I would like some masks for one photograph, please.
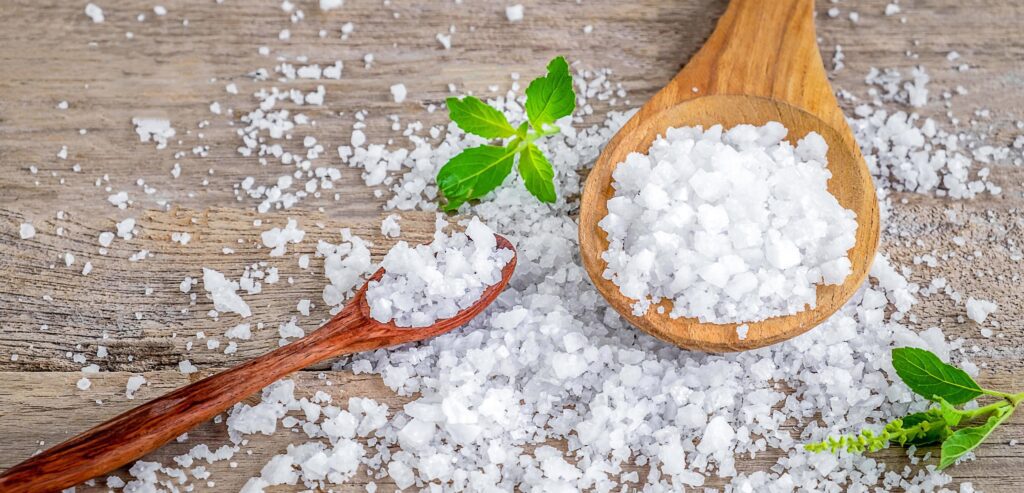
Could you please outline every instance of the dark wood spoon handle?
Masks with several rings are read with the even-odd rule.
[[[37,493],[58,491],[112,470],[139,458],[201,423],[208,420],[261,389],[288,374],[330,357],[366,349],[368,339],[374,347],[374,324],[368,321],[354,304],[347,307],[327,324],[301,339],[253,360],[185,386],[124,413],[13,467],[0,476],[0,493]]]

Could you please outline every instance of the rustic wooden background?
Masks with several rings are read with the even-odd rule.
[[[328,316],[319,294],[324,281],[317,261],[309,272],[297,268],[298,253],[312,253],[317,239],[338,240],[337,229],[348,226],[375,243],[378,256],[392,243],[380,236],[381,202],[348,170],[340,190],[344,200],[308,199],[288,212],[263,215],[264,225],[282,225],[287,217],[298,218],[308,237],[277,264],[295,283],[279,283],[248,299],[269,327],[230,356],[206,349],[202,340],[186,355],[185,345],[200,330],[221,340],[231,321],[214,322],[204,314],[211,306],[203,297],[193,306],[177,288],[182,278],[210,265],[237,277],[245,266],[267,257],[259,241],[252,201],[236,201],[231,187],[247,175],[267,183],[283,171],[239,156],[231,115],[211,115],[209,102],[248,112],[256,86],[246,74],[275,62],[258,54],[258,46],[271,46],[273,55],[308,55],[313,63],[346,62],[343,79],[292,84],[307,89],[321,83],[327,87],[327,105],[312,111],[329,160],[338,160],[332,149],[347,140],[355,110],[367,109],[371,143],[390,137],[388,114],[436,124],[445,114],[427,115],[423,107],[444,100],[449,82],[482,93],[489,85],[510,86],[509,73],[535,74],[553,54],[563,54],[589,68],[611,67],[636,106],[665,83],[699,46],[725,7],[725,0],[527,2],[524,22],[506,22],[503,2],[463,1],[348,0],[340,10],[323,13],[310,1],[297,1],[307,19],[292,25],[275,0],[163,1],[169,12],[164,18],[152,15],[153,1],[100,0],[107,22],[94,25],[83,13],[84,2],[1,0],[0,5],[0,422],[0,469],[12,465],[126,409],[189,381],[176,367],[184,356],[209,373],[277,347],[276,325],[296,314],[295,301],[307,297],[317,306],[300,324],[308,330]],[[991,108],[991,118],[977,117],[993,142],[1008,143],[1021,132],[1012,124],[1024,115],[1024,4],[1011,0],[902,0],[900,16],[884,17],[884,0],[827,2],[819,1],[818,27],[825,59],[841,44],[847,67],[835,74],[836,85],[864,95],[863,77],[871,66],[908,68],[920,64],[929,68],[933,96],[962,84],[970,94],[954,98],[948,111],[967,122],[978,108]],[[1005,188],[1002,196],[961,202],[910,194],[893,196],[899,204],[890,222],[909,234],[884,236],[884,249],[904,266],[916,255],[957,251],[961,255],[935,268],[914,265],[915,280],[943,276],[959,291],[999,302],[997,337],[983,338],[976,323],[962,321],[963,308],[942,295],[926,299],[914,310],[921,327],[940,326],[950,335],[963,337],[987,387],[1024,390],[1024,304],[1019,296],[1024,173],[1015,166],[995,166],[992,180]],[[954,468],[952,475],[989,491],[1018,491],[1024,480],[1024,444],[1024,417],[1017,416],[978,451],[979,460]],[[237,453],[235,470],[223,462],[213,465],[214,492],[235,490],[288,442],[288,431],[250,442],[254,454]],[[396,407],[407,400],[393,395],[377,377],[328,371],[329,388],[315,378],[326,366],[297,374],[301,388],[329,389],[334,395],[367,395]],[[129,119],[143,113],[169,116],[179,134],[166,151],[138,142]],[[207,423],[190,433],[189,443],[167,445],[151,456],[164,462],[196,443],[225,443],[224,426]],[[106,257],[98,255],[97,235],[125,217],[137,217],[142,235],[128,242],[117,239]],[[74,388],[81,375],[71,353],[83,353],[103,369],[87,392]],[[402,231],[409,240],[426,239],[430,215],[406,214]],[[149,382],[132,402],[124,397],[125,381],[140,372]],[[135,202],[127,211],[111,207],[105,197],[125,189]],[[768,468],[777,457],[768,453],[738,465],[748,471]],[[395,105],[387,88],[400,81],[409,88],[409,100]],[[452,50],[443,51],[434,36],[455,25]],[[28,219],[37,226],[36,238],[20,241],[17,226]],[[209,157],[173,156],[197,145],[210,145]],[[971,69],[958,72],[945,57],[953,49]],[[184,247],[170,241],[171,232],[191,232],[194,240]],[[905,460],[899,450],[879,453],[898,469]],[[357,27],[347,42],[338,38],[339,27],[349,20]],[[144,248],[154,257],[131,264],[124,259]],[[921,111],[948,120],[940,103]],[[73,269],[62,265],[66,250],[78,257]],[[94,357],[99,344],[111,348],[107,359]],[[237,82],[240,95],[225,94],[225,83]],[[176,181],[168,173],[176,161],[184,171]],[[377,61],[367,70],[360,59],[372,52]],[[278,31],[291,28],[290,41],[277,41]],[[969,239],[964,248],[950,242],[956,234]],[[86,260],[95,266],[90,276],[79,274]],[[843,11],[838,19],[824,15],[831,6]],[[158,191],[143,195],[138,178]],[[69,148],[67,161],[55,157],[63,144]],[[346,488],[362,492],[366,476]],[[853,9],[862,17],[855,25],[846,16]],[[220,253],[225,245],[237,250],[233,256]],[[71,106],[62,112],[55,107],[63,99]]]

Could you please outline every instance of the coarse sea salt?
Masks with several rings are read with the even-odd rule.
[[[19,227],[19,237],[22,239],[30,239],[34,237],[36,233],[35,227],[30,223],[21,223]]]
[[[960,357],[961,341],[947,342],[938,328],[919,330],[906,324],[918,288],[880,254],[871,272],[873,280],[819,328],[783,344],[739,354],[712,355],[682,351],[628,327],[591,286],[577,256],[575,213],[581,175],[630,114],[611,112],[601,124],[585,123],[581,116],[558,123],[563,133],[537,142],[554,164],[559,203],[541,205],[515,182],[500,188],[479,204],[462,208],[508,236],[520,249],[516,276],[494,304],[466,327],[423,344],[357,355],[334,369],[380,373],[386,386],[414,400],[395,410],[367,399],[334,400],[320,389],[311,397],[296,395],[294,381],[282,380],[264,389],[259,402],[234,406],[227,420],[231,443],[213,451],[198,445],[168,466],[140,460],[129,471],[129,484],[112,475],[106,482],[133,491],[191,489],[188,468],[194,460],[225,460],[259,434],[284,433],[292,441],[282,456],[272,458],[242,491],[257,492],[279,480],[323,491],[348,480],[358,464],[376,479],[388,477],[397,487],[452,490],[617,491],[625,487],[652,492],[697,489],[714,476],[722,477],[731,491],[862,491],[898,488],[910,491],[945,491],[952,478],[932,467],[912,466],[890,471],[877,456],[808,454],[799,445],[926,408],[927,404],[897,382],[886,355],[891,347],[911,345],[930,349],[944,359]],[[387,209],[436,211],[436,172],[451,156],[482,141],[464,134],[453,124],[426,129],[410,123],[405,142],[370,143],[360,130],[360,143],[339,148],[339,155],[387,200]],[[274,104],[308,104],[299,89],[278,92],[276,79],[254,89],[261,106],[243,118],[241,155],[261,160],[278,159],[304,173],[323,169],[282,149],[296,125],[309,125],[302,112],[282,109]],[[373,267],[366,241],[344,229],[339,243],[319,242],[316,256],[324,260],[324,300],[335,312]],[[581,115],[602,114],[591,103],[626,98],[607,71],[581,71],[574,77]],[[248,196],[262,201],[258,211],[289,207],[307,193],[273,185],[254,185],[249,179]],[[776,465],[753,473],[736,469],[736,459],[782,450]],[[514,120],[523,120],[522,99],[512,91],[487,102]],[[647,465],[646,474],[623,470],[632,464]],[[863,146],[869,131],[856,135]]]
[[[521,21],[524,17],[524,6],[521,4],[515,4],[506,7],[505,11],[506,17],[509,22],[517,22]]]
[[[371,317],[382,323],[392,322],[399,327],[426,327],[442,319],[450,318],[478,301],[486,288],[501,281],[502,270],[515,254],[511,249],[498,248],[494,231],[474,217],[467,224],[465,233],[457,232],[447,235],[438,230],[430,244],[411,247],[404,241],[398,243],[387,253],[381,263],[384,273],[380,280],[369,282],[366,295]]]
[[[996,311],[998,309],[998,305],[992,301],[977,299],[973,297],[968,297],[966,304],[966,311],[969,319],[979,324],[983,324],[989,315]]]
[[[221,273],[213,269],[203,267],[203,288],[207,291],[207,295],[214,304],[214,309],[219,312],[233,312],[245,317],[251,316],[251,310],[247,304],[236,292],[240,286],[238,281],[233,281],[229,280]]]
[[[854,245],[857,226],[853,212],[843,208],[828,191],[827,144],[821,136],[811,131],[794,146],[785,140],[788,131],[781,123],[771,122],[763,126],[739,125],[725,132],[721,126],[670,128],[652,144],[648,154],[632,153],[612,171],[614,195],[608,202],[608,215],[598,223],[608,236],[609,248],[601,257],[609,263],[603,276],[616,284],[624,295],[635,300],[633,314],[640,316],[665,299],[672,302],[671,318],[694,317],[709,323],[753,322],[780,315],[790,315],[816,305],[816,286],[841,284],[852,268],[846,252]]]
[[[92,3],[88,3],[84,10],[85,14],[95,23],[104,23],[105,17],[102,8]]]
[[[135,126],[135,130],[139,137],[141,142],[147,142],[152,141],[157,144],[157,149],[162,149],[166,148],[169,139],[177,134],[169,120],[160,118],[138,117],[133,117],[132,122]]]

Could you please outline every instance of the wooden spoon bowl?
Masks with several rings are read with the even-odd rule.
[[[579,233],[582,261],[596,288],[621,315],[638,328],[683,348],[715,352],[747,350],[783,341],[809,330],[833,314],[854,294],[866,278],[877,248],[879,229],[877,202],[870,174],[829,85],[817,47],[813,25],[813,0],[733,0],[711,37],[688,65],[664,88],[639,110],[607,145],[588,176],[581,202]],[[841,285],[817,286],[815,307],[798,313],[750,323],[745,339],[739,339],[735,324],[703,323],[694,318],[670,318],[671,302],[662,300],[663,314],[653,307],[640,317],[632,314],[633,299],[625,297],[613,282],[603,277],[607,266],[601,254],[609,247],[606,233],[597,225],[607,214],[607,202],[614,194],[611,171],[632,152],[647,153],[653,141],[669,127],[721,125],[727,129],[740,124],[762,125],[777,120],[789,129],[787,140],[794,144],[812,130],[822,135],[828,145],[829,190],[843,207],[855,212],[858,225],[855,245],[848,253],[853,270]]]
[[[486,288],[478,301],[450,318],[436,321],[433,325],[421,328],[402,328],[390,323],[381,323],[371,318],[365,296],[368,282],[383,277],[384,269],[378,270],[335,317],[307,336],[234,368],[205,378],[141,405],[8,469],[0,477],[0,493],[40,493],[58,491],[110,471],[139,458],[286,375],[326,359],[352,353],[390,347],[438,336],[463,325],[483,311],[505,288],[515,269],[517,257],[513,256],[502,270],[500,282]],[[496,234],[497,248],[515,250],[506,238]]]

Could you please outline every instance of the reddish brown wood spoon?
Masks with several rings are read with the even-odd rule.
[[[507,284],[515,268],[517,258],[514,254],[502,271],[501,281],[485,290],[478,302],[451,318],[440,320],[433,325],[419,329],[401,328],[391,323],[383,324],[371,318],[365,296],[367,285],[363,286],[356,295],[335,317],[308,336],[234,368],[193,383],[124,413],[13,467],[0,476],[0,493],[37,493],[58,491],[110,471],[139,458],[288,374],[333,357],[420,341],[443,334],[463,325],[480,313],[497,297]],[[496,234],[498,248],[515,249],[506,238]],[[381,268],[369,280],[379,280],[384,273]]]

